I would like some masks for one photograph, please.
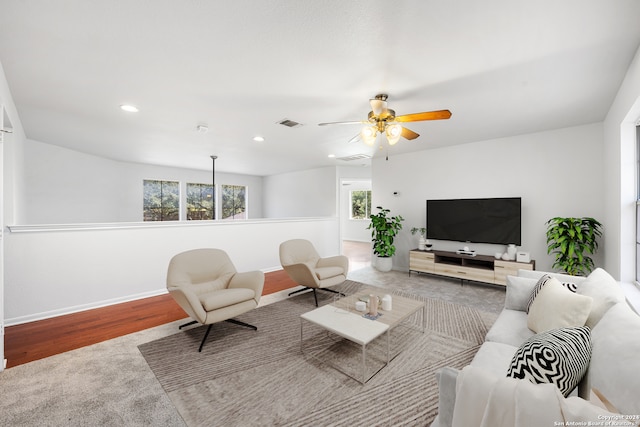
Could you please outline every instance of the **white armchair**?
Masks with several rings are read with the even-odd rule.
[[[343,283],[346,279],[348,272],[348,258],[343,255],[321,258],[310,241],[302,239],[293,239],[281,243],[279,250],[280,261],[283,268],[293,280],[304,288],[290,293],[289,295],[309,290],[313,290],[316,307],[318,304],[316,290],[319,289],[335,293],[340,293],[327,287]]]
[[[209,325],[198,350],[200,352],[210,332],[212,324],[222,321],[229,322],[257,330],[255,326],[236,320],[232,318],[258,307],[264,284],[264,273],[260,271],[238,273],[228,256],[225,252],[219,249],[204,248],[183,252],[174,256],[169,263],[167,278],[167,287],[170,294],[186,313],[194,320],[180,326],[180,328],[197,323]]]

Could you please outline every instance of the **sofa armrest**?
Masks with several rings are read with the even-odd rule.
[[[436,377],[438,382],[439,396],[439,404],[437,420],[437,424],[433,423],[439,427],[451,427],[452,423],[454,408],[456,397],[456,383],[459,370],[449,367],[444,367],[436,372]]]

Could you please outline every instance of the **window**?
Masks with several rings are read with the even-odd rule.
[[[187,183],[186,190],[187,220],[210,220],[215,218],[214,211],[215,207],[213,186],[210,184]]]
[[[221,219],[246,219],[246,186],[230,185],[222,185],[222,212]]]
[[[368,219],[370,215],[371,209],[371,190],[356,190],[350,192],[351,212],[350,219]]]
[[[148,180],[144,180],[143,185],[143,217],[144,221],[175,221],[179,220],[179,183],[172,181]]]

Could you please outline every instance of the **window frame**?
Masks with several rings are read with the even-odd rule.
[[[372,191],[367,189],[357,190],[349,190],[349,220],[358,221],[369,220],[371,213],[371,205]],[[366,197],[365,196],[364,217],[361,218],[353,216],[353,211],[354,201],[353,196],[355,192],[360,192],[365,193]]]
[[[186,220],[214,220],[216,217],[215,213],[216,211],[216,205],[215,188],[212,184],[187,182],[185,188],[185,216]],[[202,213],[200,218],[191,217],[190,205],[192,204],[190,196],[192,188],[190,187],[198,187],[200,190],[200,197],[195,201],[203,207],[198,211],[206,212],[208,217],[202,218]],[[203,189],[205,193],[210,190],[211,207],[206,209],[205,209],[203,201]]]
[[[222,184],[221,187],[220,219],[225,220],[248,219],[248,193],[249,191],[248,186],[244,185],[234,184]],[[229,187],[238,187],[242,188],[244,192],[243,199],[243,206],[244,210],[242,211],[243,217],[239,218],[235,217],[240,213],[234,213],[233,215],[225,217],[225,209],[228,209],[225,205],[226,197],[226,189]],[[233,199],[235,201],[235,191]],[[233,208],[235,211],[235,202]]]
[[[181,217],[181,210],[180,183],[179,181],[155,179],[143,179],[143,208],[142,213],[144,222],[154,222],[175,221],[179,221]],[[148,189],[148,183],[160,184],[159,207],[149,206]],[[172,193],[175,197],[176,206],[172,207],[167,206],[165,209],[164,202],[171,197]],[[168,192],[165,197],[164,188],[169,186],[169,183],[171,187],[175,186],[176,192]],[[157,212],[149,214],[149,210],[153,210],[151,209],[159,210],[159,217],[157,217]],[[167,210],[171,208],[170,215],[168,214]]]

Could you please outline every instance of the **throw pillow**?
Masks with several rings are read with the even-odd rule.
[[[533,289],[529,298],[526,308],[526,312],[528,313],[531,305],[533,301],[542,287],[546,284],[549,279],[554,278],[558,278],[545,273],[544,275],[540,277],[536,285]],[[561,284],[563,286],[575,294],[577,290],[577,286],[575,283],[571,282],[562,281]]]
[[[593,299],[589,297],[570,292],[567,288],[563,287],[559,281],[554,278],[550,278],[546,282],[540,289],[533,301],[530,307],[527,319],[527,327],[536,333],[540,333],[552,329],[567,327],[573,327],[584,326],[590,312]]]
[[[588,369],[591,353],[591,344],[590,329],[585,326],[580,327],[555,329],[533,336],[520,346],[513,357],[507,373],[507,377],[526,379],[535,384],[548,383],[555,384],[565,397],[576,387]]]
[[[506,279],[506,285],[505,308],[519,311],[526,312],[528,304],[531,294],[537,283],[537,279],[534,279],[508,275]]]

